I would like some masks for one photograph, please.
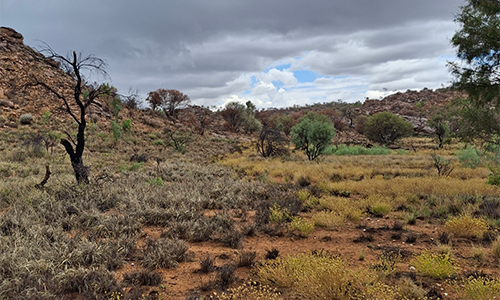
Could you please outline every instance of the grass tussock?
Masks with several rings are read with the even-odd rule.
[[[474,237],[480,239],[482,238],[484,234],[488,231],[488,226],[484,219],[474,218],[467,215],[463,215],[458,217],[448,220],[445,225],[446,230],[456,236],[461,237],[469,238]]]
[[[496,299],[500,294],[500,279],[496,278],[477,277],[469,277],[469,278],[458,281],[453,285],[458,294],[463,295],[468,299],[477,300],[483,300]]]
[[[288,289],[299,296],[310,299],[401,299],[399,290],[389,286],[379,281],[376,274],[368,270],[351,270],[341,258],[318,254],[300,254],[294,256],[268,261],[258,268],[257,275],[261,282],[265,284],[271,284],[282,289]]]
[[[427,250],[415,257],[411,263],[416,269],[419,274],[435,279],[443,279],[448,278],[457,273],[459,269],[457,265],[455,260],[448,254],[435,254],[431,252]]]

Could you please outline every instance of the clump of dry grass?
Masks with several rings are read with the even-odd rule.
[[[484,219],[474,218],[468,215],[463,215],[458,217],[448,220],[445,225],[446,230],[456,236],[461,237],[469,238],[473,237],[481,239],[488,230],[488,226]]]
[[[155,269],[162,268],[176,268],[179,262],[184,262],[187,256],[188,245],[184,241],[180,240],[174,240],[163,238],[161,238],[155,241],[153,240],[148,240],[146,247],[144,251],[144,256],[142,260],[142,265],[147,268]]]
[[[308,299],[393,299],[401,299],[399,290],[389,286],[379,281],[376,274],[368,270],[353,270],[347,267],[346,263],[341,258],[325,255],[321,254],[301,254],[284,258],[268,261],[258,268],[257,274],[262,284],[271,284],[282,289],[289,289],[292,293]]]

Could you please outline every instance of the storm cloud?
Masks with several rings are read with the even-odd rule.
[[[230,101],[253,101],[259,107],[278,107],[319,102],[342,100],[351,102],[385,95],[391,92],[409,89],[436,88],[451,81],[445,62],[456,59],[449,41],[457,28],[453,20],[463,0],[422,1],[406,0],[352,0],[348,1],[326,0],[251,0],[193,0],[165,1],[153,0],[135,1],[127,0],[85,1],[63,0],[39,1],[17,0],[0,0],[0,25],[14,28],[24,35],[26,44],[35,48],[45,42],[58,52],[63,54],[74,50],[104,58],[108,63],[111,83],[123,92],[131,88],[138,88],[143,95],[159,88],[174,88],[188,94],[195,104],[221,105]]]

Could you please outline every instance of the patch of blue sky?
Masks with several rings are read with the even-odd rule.
[[[254,88],[255,86],[259,81],[255,76],[251,76],[250,79],[251,79],[250,88]]]
[[[442,55],[438,57],[438,60],[443,62],[452,61],[458,60],[458,57],[455,55]]]
[[[276,88],[278,90],[285,85],[284,84],[282,81],[278,80],[276,81],[272,81],[272,83]]]
[[[275,69],[279,71],[283,71],[288,69],[292,66],[291,65],[290,63],[286,64],[282,64],[275,66],[272,65],[268,68],[263,71],[263,73],[268,73],[270,70]]]
[[[322,77],[317,73],[312,71],[306,70],[297,70],[293,71],[294,76],[298,81],[299,83],[310,82],[314,82],[315,79]]]
[[[240,94],[243,95],[249,95],[251,92],[251,90],[245,90]]]

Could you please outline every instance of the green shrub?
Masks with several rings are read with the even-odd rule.
[[[21,124],[25,125],[29,125],[33,122],[34,118],[33,115],[29,114],[22,114],[19,119]]]
[[[410,136],[413,134],[413,127],[412,123],[408,122],[401,118],[389,112],[381,112],[369,117],[365,124],[364,133],[366,137],[373,141],[384,145],[388,145],[392,144],[399,138]]]
[[[296,148],[303,150],[307,155],[309,160],[313,160],[323,153],[327,147],[331,144],[331,141],[335,134],[335,130],[331,121],[327,116],[310,112],[307,115],[303,116],[298,124],[292,127],[291,132],[292,142],[295,144]]]
[[[414,266],[419,274],[430,277],[434,279],[444,279],[456,274],[458,270],[458,267],[452,257],[447,254],[434,254],[427,250],[426,250],[412,260],[411,264]]]
[[[456,154],[462,166],[469,168],[474,168],[478,167],[481,161],[481,152],[477,149],[473,147],[467,147],[467,148],[457,151],[457,153]]]
[[[126,120],[122,122],[122,128],[123,132],[128,133],[132,132],[131,131],[132,126],[131,121],[130,119],[126,119]]]
[[[121,126],[116,122],[112,120],[110,123],[113,135],[113,138],[116,143],[122,136],[122,133]]]

